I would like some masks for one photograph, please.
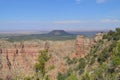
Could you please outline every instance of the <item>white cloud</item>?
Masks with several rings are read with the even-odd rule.
[[[100,21],[103,23],[120,23],[120,20],[116,19],[105,19]]]
[[[69,21],[65,20],[67,21],[53,21],[53,23],[58,24],[78,24],[82,23],[82,21],[76,20],[67,20]]]
[[[0,27],[1,25],[0,29],[6,30],[6,29],[10,30],[9,29],[13,30],[12,29],[16,30],[14,29],[23,30],[28,29],[32,30],[32,29],[36,30],[40,29],[38,30],[49,30],[58,29],[73,30],[82,30],[80,31],[85,30],[102,30],[115,29],[116,25],[117,27],[120,26],[120,19],[103,19],[101,20],[69,20],[53,21],[0,21]]]
[[[53,21],[50,23],[57,24],[108,24],[106,23],[113,24],[120,24],[120,20],[118,19],[104,19],[100,20],[67,20],[63,21],[65,20],[61,21]]]
[[[116,23],[120,23],[120,19],[103,19],[101,20],[68,20],[54,21],[0,21],[0,24],[39,24],[37,25],[42,24],[89,24],[102,23],[112,23],[112,24]]]
[[[75,0],[77,4],[80,4],[80,1],[82,0]]]
[[[96,0],[96,3],[100,4],[106,2],[108,0]]]

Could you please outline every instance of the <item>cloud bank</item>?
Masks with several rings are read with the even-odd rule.
[[[0,21],[0,30],[29,30],[27,29],[32,30],[50,30],[57,29],[72,30],[84,31],[95,30],[104,30],[115,29],[116,27],[120,27],[120,20],[118,19],[105,19],[101,20],[92,20],[94,21],[90,20],[91,21],[87,20],[71,20],[55,21],[45,21],[47,22],[39,21],[5,21],[7,22],[3,21]]]

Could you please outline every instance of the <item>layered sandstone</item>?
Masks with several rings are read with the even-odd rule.
[[[76,40],[58,41],[46,41],[36,40],[20,42],[9,43],[11,42],[1,40],[0,43],[0,77],[2,77],[4,79],[11,77],[17,77],[22,76],[22,77],[26,76],[30,75],[29,76],[34,74],[34,69],[33,67],[37,60],[39,53],[40,50],[48,50],[48,53],[52,56],[46,64],[47,74],[51,79],[52,80],[56,80],[57,74],[58,72],[62,72],[64,73],[67,69],[68,67],[65,62],[64,57],[68,57],[67,56],[71,58],[76,57],[76,58],[83,57],[87,54],[88,54],[93,42],[93,40],[89,38],[82,36],[77,36]],[[51,70],[49,70],[50,65],[55,67]]]

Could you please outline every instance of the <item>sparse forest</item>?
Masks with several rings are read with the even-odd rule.
[[[70,66],[67,72],[63,74],[59,73],[58,72],[58,76],[57,79],[60,80],[119,80],[120,78],[120,28],[116,28],[116,30],[114,31],[110,31],[106,34],[104,34],[103,39],[97,42],[92,48],[89,54],[88,54],[83,58],[74,59],[70,60],[68,59],[66,60],[68,65]]]

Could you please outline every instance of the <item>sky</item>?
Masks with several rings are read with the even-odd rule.
[[[115,29],[116,27],[120,27],[120,0],[0,0],[0,31],[17,30],[48,30],[61,29],[71,31],[82,31],[101,30],[106,30]]]

